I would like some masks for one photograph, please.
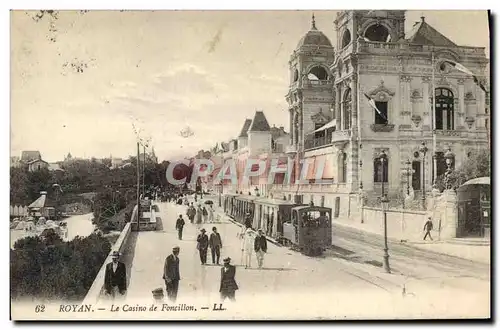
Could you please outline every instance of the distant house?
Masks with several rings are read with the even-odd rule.
[[[124,164],[124,160],[121,158],[112,158],[111,161],[111,168],[113,169],[118,168]]]
[[[48,197],[46,191],[40,192],[40,197],[28,206],[28,212],[30,216],[36,217],[40,217],[42,216],[48,219],[53,219],[55,216],[55,204],[51,199],[50,201]]]
[[[27,163],[28,167],[28,170],[31,172],[40,170],[45,168],[46,169],[50,168],[49,167],[49,164],[41,159],[36,159]]]
[[[49,171],[65,171],[60,167],[62,166],[58,163],[48,163],[48,167]]]
[[[32,161],[35,160],[40,160],[42,159],[41,155],[39,151],[22,151],[21,158],[21,160],[20,161],[25,164],[27,164]]]

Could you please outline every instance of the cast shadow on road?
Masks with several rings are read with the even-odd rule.
[[[359,255],[354,251],[349,250],[335,245],[332,245],[325,251],[323,255],[315,258],[336,258],[346,260],[346,261],[361,264],[365,264],[377,267],[378,268],[383,268],[383,263],[377,260],[370,260],[363,257]],[[401,273],[396,270],[392,267],[392,273]]]

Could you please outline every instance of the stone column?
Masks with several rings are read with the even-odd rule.
[[[455,191],[451,190],[445,190],[442,195],[442,200],[443,204],[441,206],[441,223],[435,224],[435,225],[439,231],[439,225],[441,225],[440,236],[440,240],[445,240],[455,238],[457,233],[458,218],[457,205],[457,195]]]
[[[403,124],[407,125],[411,125],[411,106],[412,108],[411,99],[411,82],[412,78],[410,76],[406,76],[405,78],[404,87],[404,107],[403,107],[405,114],[403,117]]]
[[[431,124],[431,112],[432,110],[430,97],[429,92],[430,77],[424,77],[422,78],[423,90],[423,114],[421,127],[422,131],[426,125],[427,129],[432,129]]]
[[[293,134],[294,140],[294,144],[296,148],[299,142],[299,125],[297,108],[294,108],[293,111],[293,128],[294,132]]]
[[[336,105],[335,109],[336,113],[336,122],[337,126],[336,130],[341,130],[342,128],[342,123],[341,104],[342,96],[341,92],[342,92],[341,88],[341,84],[338,84],[336,87],[336,91],[337,95],[336,100]]]
[[[292,145],[294,144],[294,120],[293,109],[291,108],[289,108],[289,112],[290,134],[290,140],[289,144]]]
[[[358,134],[357,129],[358,125],[357,120],[358,113],[357,112],[357,76],[353,75],[349,85],[351,90],[351,128],[353,137],[356,137]]]
[[[455,110],[454,119],[455,123],[455,127],[456,129],[460,126],[466,127],[465,119],[467,115],[466,111],[465,102],[464,80],[465,79],[458,79],[458,91],[459,107],[460,108]],[[461,113],[461,115],[458,114]]]
[[[303,146],[304,141],[303,122],[303,112],[302,105],[299,105],[298,112],[298,128],[299,132],[298,136],[299,140],[298,143],[300,146]]]

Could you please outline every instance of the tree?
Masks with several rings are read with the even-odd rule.
[[[466,160],[462,163],[460,167],[452,171],[449,177],[449,183],[453,189],[456,189],[469,180],[480,177],[489,177],[491,174],[491,157],[490,150],[484,149],[472,151]],[[436,178],[436,186],[442,192],[445,188],[445,174],[444,174]]]
[[[49,300],[81,301],[87,293],[111,249],[111,245],[107,239],[99,235],[93,234],[85,238],[77,237],[68,243],[56,238],[29,237],[16,241],[14,248],[10,250],[11,289],[11,299],[27,297],[32,298],[43,298]]]

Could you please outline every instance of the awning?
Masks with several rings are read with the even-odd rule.
[[[332,154],[325,154],[327,155],[323,155],[317,156],[315,164],[316,164],[316,170],[318,171],[320,170],[320,164],[325,164],[321,166],[324,166],[322,173],[320,177],[320,178],[325,179],[333,179],[334,177],[334,155]],[[317,176],[317,173],[315,173],[315,176]]]
[[[310,180],[314,180],[315,178],[315,171],[316,173],[315,164],[315,158],[317,157],[311,157],[306,160],[308,165],[306,177],[305,179]],[[302,173],[301,174],[302,176]]]
[[[317,132],[326,130],[330,128],[336,127],[336,119],[333,119],[333,120],[329,122],[323,126],[313,132]]]
[[[481,177],[473,179],[472,179],[464,183],[462,186],[469,185],[491,185],[491,181],[490,177]]]

